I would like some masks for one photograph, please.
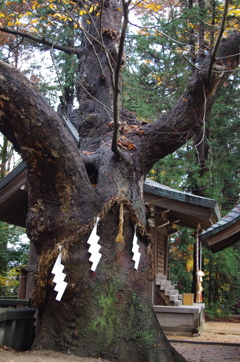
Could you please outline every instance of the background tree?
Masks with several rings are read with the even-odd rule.
[[[204,289],[203,291],[206,302],[206,311],[211,318],[228,316],[236,313],[235,306],[239,299],[240,284],[239,281],[240,270],[239,265],[240,256],[239,249],[239,242],[235,245],[215,254],[213,254],[204,248],[203,252],[205,277],[203,285]]]
[[[149,296],[148,278],[152,278],[151,257],[151,242],[142,224],[145,220],[142,192],[144,178],[156,161],[175,151],[194,135],[196,128],[209,113],[219,90],[227,78],[238,65],[239,33],[233,34],[218,47],[217,58],[225,72],[218,73],[215,68],[216,55],[206,57],[193,74],[184,92],[174,107],[161,115],[155,123],[144,124],[131,113],[123,110],[120,103],[121,87],[120,73],[123,61],[123,46],[129,12],[131,4],[117,1],[96,3],[50,1],[45,2],[33,1],[31,5],[31,22],[20,21],[19,12],[9,14],[13,19],[0,29],[2,32],[15,34],[70,55],[75,54],[79,62],[77,74],[76,93],[79,106],[75,115],[78,121],[79,143],[75,143],[62,121],[36,89],[23,75],[5,63],[0,63],[1,70],[0,85],[1,102],[0,129],[22,155],[28,171],[28,187],[29,211],[27,219],[27,233],[40,255],[38,280],[33,295],[34,300],[40,309],[40,327],[33,347],[66,351],[70,350],[76,355],[99,356],[116,361],[160,361],[182,360],[165,338],[155,317]],[[59,245],[62,249],[68,286],[60,303],[56,301],[50,274],[51,268],[58,253]],[[97,215],[101,218],[98,229],[102,257],[96,270],[91,271],[87,241]],[[132,241],[135,228],[138,234],[141,257],[139,268],[135,271],[132,259]],[[64,33],[68,22],[73,23],[76,40],[73,45],[60,36]],[[50,41],[44,36],[49,23],[56,26],[57,41],[55,31],[49,34]],[[23,29],[14,29],[17,24]],[[26,11],[21,17],[26,19]]]

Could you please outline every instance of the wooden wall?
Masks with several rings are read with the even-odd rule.
[[[168,241],[167,228],[165,227],[158,227],[157,230],[157,256],[156,254],[157,260],[157,269],[156,274],[161,273],[165,275],[167,275],[167,271],[168,255]]]

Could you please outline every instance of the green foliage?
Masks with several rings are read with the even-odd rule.
[[[18,293],[19,281],[19,270],[15,268],[13,268],[8,271],[1,274],[0,275],[0,296],[8,296],[15,295]]]
[[[152,29],[147,31],[140,30],[138,34],[130,34],[127,42],[126,49],[128,56],[128,60],[123,72],[123,103],[126,108],[132,111],[136,112],[137,116],[144,119],[153,120],[157,118],[160,112],[171,109],[175,101],[178,99],[185,84],[185,80],[190,74],[189,68],[179,52],[178,44],[167,38],[162,35],[159,30]],[[168,31],[168,29],[163,30]]]
[[[6,272],[9,268],[16,267],[20,265],[26,264],[27,260],[28,247],[28,243],[24,242],[21,237],[25,232],[24,228],[17,227],[0,221],[0,263],[1,267],[0,272]]]
[[[23,228],[18,227],[4,223],[5,222],[0,222],[0,295],[10,295],[15,294],[18,287],[19,282],[18,277],[19,271],[19,267],[23,265],[27,264],[28,258],[28,254],[29,244],[21,238],[25,231]]]
[[[234,306],[239,299],[240,291],[240,257],[239,248],[240,244],[226,249],[215,254],[208,250],[204,249],[203,252],[204,268],[205,276],[203,280],[203,292],[204,300],[206,303],[206,310],[210,317],[226,316],[234,312]]]
[[[174,236],[170,238],[169,245],[169,274],[170,278],[173,283],[177,284],[177,289],[182,293],[190,293],[192,286],[193,260],[193,246],[195,241],[193,234],[189,232],[189,230],[185,228],[181,228]]]

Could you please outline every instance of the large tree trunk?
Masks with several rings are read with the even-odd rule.
[[[28,183],[29,211],[27,221],[27,233],[40,255],[38,283],[34,293],[34,301],[39,307],[40,324],[33,347],[73,352],[77,355],[101,357],[114,361],[179,361],[183,360],[167,341],[155,317],[149,296],[148,278],[151,273],[151,247],[148,236],[141,225],[144,221],[144,206],[142,190],[144,178],[154,162],[184,144],[191,135],[203,116],[209,112],[218,88],[223,82],[225,75],[213,77],[211,84],[204,84],[204,71],[195,73],[185,93],[171,113],[161,118],[155,124],[143,125],[136,119],[123,118],[120,143],[122,147],[123,159],[117,159],[111,150],[112,132],[111,116],[113,91],[110,71],[107,65],[106,54],[97,42],[94,52],[92,46],[85,38],[79,51],[80,67],[77,87],[78,91],[79,109],[78,113],[80,141],[77,146],[62,121],[35,89],[21,74],[7,64],[0,62],[0,128],[21,153],[28,169]],[[118,2],[105,2],[103,17],[103,35],[106,48],[112,53],[113,59],[120,23],[119,6]],[[51,269],[58,253],[59,244],[63,249],[67,288],[60,303],[55,300],[56,294],[52,280]],[[88,238],[93,226],[94,217],[100,214],[99,231],[102,257],[95,272],[91,271]],[[134,269],[132,242],[135,226],[138,231],[141,257],[138,270]],[[232,69],[238,62],[233,56],[226,64],[226,70]],[[227,54],[235,54],[239,35]],[[119,225],[123,222],[123,241],[116,238],[122,235]],[[96,30],[90,23],[88,31],[94,34]],[[123,221],[121,217],[121,202],[124,208]],[[115,65],[111,58],[113,69]]]

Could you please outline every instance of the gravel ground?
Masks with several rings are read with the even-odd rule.
[[[230,362],[240,361],[240,323],[230,323],[226,322],[222,323],[216,322],[206,322],[205,324],[204,331],[201,336],[197,337],[175,336],[168,336],[168,337],[172,344],[188,361],[195,362],[217,362],[232,361]],[[70,355],[66,355],[56,352],[43,350],[41,351],[35,351],[17,352],[4,346],[0,346],[0,362],[54,362],[58,361],[79,362],[111,362],[103,359],[78,357]]]

